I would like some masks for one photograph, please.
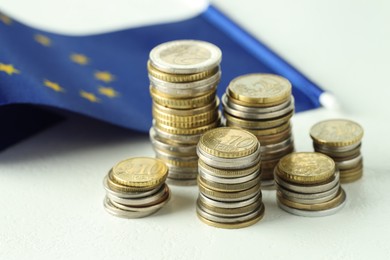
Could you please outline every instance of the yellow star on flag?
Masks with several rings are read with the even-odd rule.
[[[110,73],[111,72],[103,71],[96,71],[94,75],[96,79],[100,80],[106,83],[109,83],[115,80],[115,76]]]
[[[94,93],[88,92],[81,90],[80,92],[80,96],[88,100],[93,103],[100,102],[100,99],[93,94]]]
[[[59,84],[46,79],[44,81],[44,86],[45,86],[57,92],[65,92],[65,91]]]
[[[100,86],[99,89],[99,93],[108,97],[113,98],[119,96],[119,92],[118,92],[114,89],[110,87],[106,87]]]
[[[89,63],[89,58],[86,56],[82,54],[74,53],[70,55],[70,59],[74,62],[81,65],[85,65]]]
[[[0,14],[0,21],[4,23],[5,25],[9,25],[12,24],[12,20],[7,16],[3,14]]]
[[[49,38],[46,36],[41,34],[38,34],[34,35],[34,37],[35,41],[39,43],[44,46],[48,47],[51,46],[51,42],[50,38]]]
[[[9,75],[15,74],[19,74],[21,72],[15,68],[12,64],[6,64],[0,63],[0,71],[2,71],[8,74]]]

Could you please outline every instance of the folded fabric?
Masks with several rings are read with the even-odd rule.
[[[221,66],[222,78],[218,88],[218,96],[223,94],[230,80],[242,74],[263,72],[279,74],[292,81],[295,100],[296,112],[312,109],[320,106],[319,99],[322,90],[260,42],[241,29],[213,6],[209,6],[203,13],[190,19],[182,21],[148,26],[89,36],[66,36],[47,32],[29,27],[14,20],[0,13],[0,109],[11,110],[19,104],[23,104],[23,109],[31,110],[31,105],[39,107],[52,107],[78,113],[130,129],[144,132],[148,131],[152,123],[151,102],[146,64],[150,50],[155,46],[163,42],[179,39],[195,39],[208,41],[216,45],[222,50],[223,56]],[[12,130],[1,136],[0,145],[8,143],[12,138]],[[11,128],[15,125],[3,121],[4,124]],[[19,117],[10,116],[9,120],[18,120]],[[28,134],[28,124],[24,127]],[[18,115],[24,116],[20,110]]]

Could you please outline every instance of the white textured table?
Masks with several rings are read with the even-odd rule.
[[[321,109],[294,115],[294,133],[297,151],[312,151],[308,132],[311,125],[324,118],[346,117],[359,122],[365,129],[362,148],[365,168],[363,180],[343,186],[349,198],[344,209],[335,215],[322,218],[305,218],[291,215],[276,207],[274,191],[264,191],[263,199],[266,207],[265,218],[256,225],[238,230],[226,230],[209,227],[197,219],[194,205],[197,195],[197,187],[171,187],[173,195],[168,205],[156,214],[145,219],[127,220],[113,217],[104,211],[102,201],[105,193],[101,182],[108,169],[119,160],[131,156],[154,156],[148,136],[131,132],[88,119],[74,117],[11,148],[0,154],[0,259],[77,259],[81,258],[102,259],[236,259],[240,258],[271,259],[301,258],[320,259],[390,259],[390,197],[388,193],[390,182],[389,131],[390,127],[387,105],[390,94],[388,79],[390,64],[390,18],[390,5],[384,2],[367,3],[352,1],[328,1],[321,3],[313,1],[222,1],[215,1],[222,9],[271,46],[314,80],[335,94],[342,106],[341,110]],[[117,0],[117,4],[105,9],[104,1],[87,1],[85,5],[72,9],[79,1],[74,0],[55,5],[46,0],[34,1],[35,5],[21,0],[3,0],[0,4],[1,9],[43,28],[62,26],[64,32],[81,21],[105,20],[98,17],[119,12],[106,28],[116,28],[134,23],[126,12],[134,12],[136,4]],[[69,24],[65,22],[66,15],[73,12],[75,17]],[[76,31],[81,34],[84,26],[80,26]],[[90,13],[82,13],[89,8]]]

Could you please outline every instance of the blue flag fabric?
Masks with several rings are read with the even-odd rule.
[[[202,14],[187,20],[88,36],[65,36],[35,29],[13,20],[4,14],[0,14],[0,110],[22,104],[24,109],[31,110],[31,106],[53,108],[75,112],[127,128],[144,132],[148,131],[152,121],[150,96],[146,65],[150,49],[163,42],[179,39],[195,39],[208,41],[220,47],[223,54],[221,66],[222,78],[218,88],[218,96],[223,94],[230,80],[242,74],[263,72],[279,74],[292,81],[295,100],[296,112],[312,109],[320,106],[318,98],[322,90],[260,42],[245,32],[214,7],[210,6]],[[8,136],[1,135],[7,139],[13,139],[11,130]],[[53,122],[53,115],[43,117]],[[25,114],[19,111],[18,116]],[[30,131],[26,125],[26,132]],[[10,120],[19,120],[14,117]]]

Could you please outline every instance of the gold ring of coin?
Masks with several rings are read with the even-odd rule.
[[[103,180],[103,185],[106,192],[111,194],[111,195],[123,198],[129,198],[134,199],[152,195],[158,191],[161,187],[163,184],[160,185],[153,189],[146,191],[135,191],[131,192],[127,191],[126,192],[113,190],[109,185],[108,182],[108,176],[106,175]]]
[[[154,126],[156,130],[157,127],[157,129],[170,134],[179,135],[198,135],[202,134],[211,129],[215,128],[220,125],[220,118],[217,119],[217,120],[207,125],[199,127],[193,128],[179,128],[173,127],[158,123],[159,122],[154,122]]]
[[[214,182],[219,183],[229,184],[233,184],[244,183],[253,179],[258,175],[260,174],[260,168],[258,168],[252,173],[248,175],[242,177],[232,178],[214,177],[216,176],[209,174],[206,170],[206,172],[201,168],[200,168],[198,164],[199,174],[203,179]]]
[[[363,175],[363,171],[362,170],[358,172],[355,175],[346,177],[340,177],[340,181],[343,185],[344,184],[348,183],[353,182],[360,179]]]
[[[162,184],[160,183],[156,184],[156,185],[145,187],[135,187],[123,185],[115,181],[112,176],[112,172],[111,169],[108,175],[107,182],[110,189],[117,192],[138,192],[154,190],[156,188]]]
[[[265,129],[256,129],[258,130],[252,129],[245,129],[255,135],[261,143],[261,138],[264,138],[262,137],[280,133],[287,129],[291,129],[290,122],[288,122],[286,123],[281,125],[273,128]]]
[[[186,109],[182,110],[180,109],[174,109],[170,108],[154,103],[153,105],[154,109],[158,111],[162,116],[166,116],[167,119],[176,119],[170,116],[185,117],[185,116],[189,117],[211,111],[217,109],[219,106],[219,98],[216,96],[214,100],[210,103],[205,106],[200,107],[192,109]]]
[[[195,135],[180,135],[168,133],[159,129],[155,127],[155,120],[152,121],[153,126],[152,127],[156,133],[156,135],[160,137],[165,140],[169,140],[174,143],[178,145],[184,145],[182,144],[189,145],[197,145],[202,134],[202,133]]]
[[[161,80],[169,82],[177,83],[182,82],[191,82],[201,80],[206,78],[218,72],[219,70],[219,66],[217,66],[208,70],[200,72],[189,74],[173,74],[164,72],[156,68],[152,65],[150,61],[148,61],[147,65],[148,73],[154,77]]]

